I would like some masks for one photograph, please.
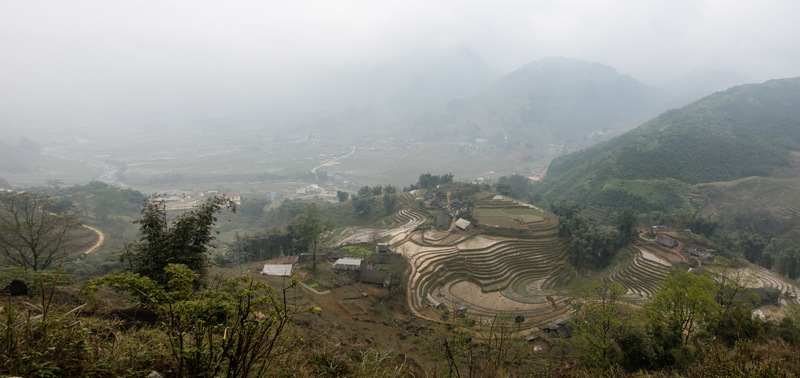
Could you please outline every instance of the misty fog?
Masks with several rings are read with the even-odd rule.
[[[351,186],[376,183],[409,184],[421,172],[453,172],[459,180],[513,173],[537,176],[554,156],[626,130],[663,111],[736,84],[800,75],[797,18],[800,3],[789,1],[672,1],[634,2],[614,1],[386,2],[240,2],[232,4],[204,1],[110,3],[89,1],[55,2],[4,1],[0,5],[0,148],[0,176],[16,185],[36,185],[52,179],[67,183],[97,180],[152,189],[217,185],[232,179],[236,188],[277,175],[284,181],[355,149],[356,153],[323,168]],[[565,136],[557,132],[515,132],[539,123],[566,124],[561,118],[530,111],[538,105],[533,99],[566,84],[531,78],[530,92],[503,90],[515,71],[548,57],[564,57],[617,70],[574,84],[577,89],[611,93],[624,87],[645,94],[649,102],[622,118]],[[568,109],[580,101],[565,94],[565,104],[550,107]],[[577,67],[572,79],[594,74]],[[608,104],[592,99],[599,111]]]

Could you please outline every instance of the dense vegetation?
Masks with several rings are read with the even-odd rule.
[[[789,151],[800,150],[800,130],[796,126],[800,121],[800,79],[773,80],[764,84],[740,86],[707,97],[681,109],[669,111],[634,130],[611,141],[554,160],[536,190],[546,202],[562,197],[579,201],[585,205],[614,205],[619,195],[630,195],[637,198],[638,211],[647,211],[660,207],[665,210],[681,207],[680,201],[674,201],[681,188],[671,187],[664,181],[672,178],[688,184],[733,180],[749,176],[767,176],[791,162]],[[658,193],[657,198],[651,199],[653,193]]]
[[[618,138],[554,160],[542,181],[533,184],[521,176],[502,177],[498,182],[497,190],[509,195],[544,206],[566,199],[578,203],[583,211],[596,217],[600,223],[612,224],[616,213],[625,208],[631,208],[640,213],[644,222],[689,229],[708,238],[711,248],[724,255],[736,255],[794,278],[800,275],[800,259],[791,247],[800,231],[800,212],[795,204],[798,171],[792,155],[800,146],[800,79],[785,79],[737,87],[711,95],[683,108],[667,112]],[[587,244],[595,244],[605,239],[599,237],[602,227],[595,227],[596,233],[583,238]]]
[[[327,375],[372,376],[424,374],[425,370],[398,357],[406,351],[376,351],[366,344],[352,346],[361,352],[346,354],[340,345],[322,344],[306,332],[308,311],[318,311],[314,306],[294,306],[287,303],[287,293],[299,282],[291,280],[281,287],[243,277],[227,278],[206,275],[215,217],[227,202],[216,198],[197,209],[171,218],[153,197],[144,204],[138,224],[141,240],[128,247],[133,269],[121,270],[84,283],[81,298],[64,297],[61,284],[70,280],[58,271],[40,272],[34,302],[12,299],[2,308],[4,333],[0,334],[1,373],[23,375],[141,376],[154,369],[169,376],[256,376]],[[549,353],[531,356],[530,348],[513,334],[516,325],[509,319],[498,317],[481,326],[474,320],[454,313],[442,314],[444,325],[419,327],[413,336],[434,364],[428,367],[437,375],[497,375],[540,374],[585,376],[603,372],[707,375],[711,372],[790,375],[799,373],[796,359],[800,350],[800,320],[794,312],[777,325],[751,317],[749,312],[760,304],[744,286],[747,277],[722,276],[712,268],[695,275],[681,268],[674,270],[644,309],[627,304],[620,296],[619,285],[602,280],[574,301],[573,336],[554,339]],[[573,244],[573,263],[582,268],[596,268],[608,263],[616,251],[636,236],[637,216],[631,209],[618,212],[610,226],[601,225],[583,215],[579,204],[560,202],[552,208],[560,215],[559,232]],[[230,245],[233,253],[238,248],[256,251],[247,259],[262,260],[279,251],[287,254],[316,249],[308,224],[324,225],[327,216],[343,209],[357,220],[352,204],[346,202],[320,208],[307,204],[295,207],[288,202],[275,209],[274,214],[295,215],[285,228],[273,229],[260,235],[242,237]],[[122,294],[145,318],[124,322],[114,315],[99,316],[112,292]],[[398,195],[399,201],[407,201],[390,187],[364,188],[362,196]],[[404,283],[392,286],[389,297],[401,308],[405,307]],[[746,233],[739,243],[757,250],[764,243]],[[476,191],[477,186],[455,184],[454,198]],[[375,209],[373,216],[380,217],[386,209]],[[693,319],[682,318],[687,307]]]

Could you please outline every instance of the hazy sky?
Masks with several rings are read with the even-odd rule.
[[[207,96],[213,99],[241,93],[275,94],[295,83],[312,84],[330,72],[347,67],[356,69],[410,54],[423,54],[457,46],[467,46],[500,72],[507,73],[528,62],[548,56],[567,56],[606,64],[647,83],[660,84],[697,69],[720,68],[748,75],[756,80],[800,75],[800,0],[739,1],[735,0],[642,0],[415,1],[235,1],[58,1],[0,0],[0,113],[19,110],[35,112],[66,104],[115,103],[134,98],[157,103],[161,96]]]

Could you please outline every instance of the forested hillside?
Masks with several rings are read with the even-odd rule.
[[[625,201],[641,210],[667,209],[682,206],[676,194],[683,188],[672,180],[690,184],[733,180],[751,176],[768,176],[791,163],[790,151],[800,150],[800,79],[770,80],[764,84],[740,86],[708,96],[684,108],[669,111],[616,139],[554,160],[549,168],[547,177],[540,182],[536,190],[545,201],[553,201],[561,197],[579,201],[585,205],[614,206],[625,196]]]

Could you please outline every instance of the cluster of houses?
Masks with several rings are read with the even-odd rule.
[[[655,236],[654,242],[668,248],[674,248],[679,246],[681,244],[676,240],[664,233],[668,232],[675,234],[685,233],[691,235],[691,230],[676,230],[666,226],[652,226],[652,232]],[[714,250],[710,250],[698,245],[691,244],[687,244],[680,250],[685,254],[693,256],[701,260],[707,260],[713,258],[714,254]]]
[[[167,210],[182,210],[191,209],[201,205],[206,199],[217,196],[223,196],[232,200],[237,206],[242,204],[240,192],[231,192],[219,194],[221,193],[216,190],[208,190],[206,191],[198,191],[191,193],[176,193],[162,194],[158,196],[158,199],[164,201]]]
[[[391,281],[391,276],[388,271],[375,268],[379,264],[389,264],[403,257],[400,254],[392,252],[389,248],[388,244],[377,244],[375,253],[371,255],[368,259],[364,259],[351,257],[333,256],[333,261],[332,269],[342,271],[359,271],[358,281],[387,287]],[[265,264],[261,274],[284,277],[291,277],[293,264]],[[314,258],[312,254],[301,254],[296,261],[296,263],[302,263],[310,261]]]
[[[447,230],[456,229],[462,231],[470,231],[473,227],[472,223],[457,216],[468,210],[468,204],[457,198],[449,201],[447,194],[442,188],[429,191],[425,199],[425,204],[428,209],[442,210],[442,214],[435,220],[434,228],[438,230]]]

